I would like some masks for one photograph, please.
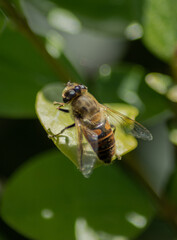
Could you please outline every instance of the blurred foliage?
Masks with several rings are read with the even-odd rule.
[[[101,230],[112,235],[121,235],[126,237],[135,236],[146,226],[147,222],[153,215],[154,209],[150,200],[146,192],[139,185],[134,182],[120,169],[113,166],[98,168],[89,180],[85,179],[79,172],[73,169],[73,167],[63,155],[56,151],[54,152],[46,152],[30,160],[28,164],[19,169],[12,177],[6,187],[2,204],[2,216],[11,226],[30,238],[35,239],[74,239],[74,228],[76,231],[76,222],[80,219],[86,219],[90,227],[97,231]],[[138,221],[138,218],[143,219],[142,223]],[[124,188],[128,189],[125,195]],[[131,203],[126,200],[131,198]],[[124,181],[124,184],[117,184]]]
[[[103,73],[106,66],[102,65],[99,74],[99,76],[96,83],[97,87],[94,92],[95,96],[101,101],[103,97],[105,102],[123,102],[128,104],[132,104],[137,107],[140,111],[140,115],[138,119],[142,120],[146,120],[164,112],[169,109],[168,103],[165,99],[148,87],[144,80],[145,76],[145,69],[139,65],[125,64],[119,64],[116,68],[112,68],[110,75],[107,76]],[[154,100],[157,103],[154,106]],[[111,84],[109,83],[111,79]],[[99,89],[99,91],[96,90]]]
[[[1,77],[0,86],[0,112],[1,116],[6,117],[23,117],[30,118],[35,116],[34,106],[36,93],[40,88],[46,84],[51,81],[56,81],[56,77],[49,68],[44,60],[34,48],[23,36],[13,29],[5,29],[0,39],[0,73]]]
[[[1,33],[4,29],[6,24],[6,17],[0,9],[0,31]]]
[[[138,240],[155,239],[173,240],[177,238],[177,170],[176,166],[177,154],[177,89],[176,85],[177,67],[176,53],[177,39],[177,2],[173,0],[127,0],[104,1],[38,0],[0,0],[0,122],[2,137],[2,153],[0,173],[0,214],[2,218],[0,225],[0,239],[4,240],[27,239],[42,239],[111,240],[119,239],[123,240],[134,239]],[[68,80],[86,84],[93,95],[102,103],[107,103],[119,110],[123,111],[134,119],[139,111],[138,120],[149,127],[154,137],[153,143],[138,142],[132,137],[128,137],[116,131],[116,139],[119,149],[124,145],[123,160],[106,167],[102,166],[94,171],[89,179],[85,179],[67,158],[73,161],[77,166],[75,134],[71,129],[66,133],[73,147],[53,141],[60,150],[48,150],[55,147],[47,137],[36,118],[35,109],[35,98],[37,115],[46,131],[50,128],[55,134],[72,121],[63,112],[58,117],[58,112],[52,101],[61,101],[61,93]]]
[[[36,50],[29,42],[26,38],[13,29],[5,29],[0,39],[0,73],[1,77],[0,86],[0,112],[1,116],[5,117],[24,118],[31,118],[35,117],[35,112],[34,107],[37,91],[46,84],[53,81],[57,81],[57,77],[46,63],[46,62]],[[67,65],[67,60],[63,56],[61,61],[65,61]],[[67,67],[70,68],[70,65]]]
[[[0,234],[0,240],[6,240],[6,238]]]
[[[144,40],[150,50],[160,58],[163,60],[167,61],[171,60],[175,52],[176,47],[177,33],[177,27],[176,23],[177,19],[177,2],[174,0],[168,0],[170,1],[163,0],[159,0],[155,1],[151,0],[147,0],[146,2],[144,14]]]

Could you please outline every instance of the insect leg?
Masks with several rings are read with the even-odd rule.
[[[75,123],[74,123],[70,125],[61,130],[58,134],[52,134],[49,128],[48,132],[49,131],[50,132],[48,136],[50,138],[56,137],[60,135],[67,129],[71,128],[75,126]]]
[[[61,130],[62,131],[58,134],[60,135],[61,134],[67,129],[71,128],[75,126],[75,123],[74,123],[70,125]]]
[[[116,128],[113,124],[111,124],[111,128],[113,128],[113,134],[115,134]]]
[[[55,105],[59,105],[60,107],[65,105],[63,104],[65,103],[59,103],[61,102],[54,101],[53,104]]]
[[[80,167],[81,172],[83,169],[83,144],[82,146],[83,137],[81,132],[79,132],[78,135],[78,152]]]
[[[76,128],[77,136],[78,146],[77,150],[79,165],[81,172],[83,171],[83,134],[81,129],[81,125],[78,119],[76,118],[75,117]]]
[[[69,113],[69,110],[67,109],[63,109],[59,107],[57,107],[57,109],[66,113]]]
[[[122,157],[120,155],[116,154],[117,159],[120,160],[121,160]]]
[[[69,110],[67,109],[61,109],[63,108],[60,108],[64,106],[64,103],[56,102],[57,101],[53,102],[54,105],[58,105],[57,109],[66,113],[69,113]]]

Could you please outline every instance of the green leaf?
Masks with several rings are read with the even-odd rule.
[[[62,0],[60,1],[56,0],[52,0],[53,4],[46,1],[32,0],[34,1],[21,0],[21,5],[25,15],[27,18],[30,25],[34,31],[43,34],[45,29],[49,30],[49,24],[57,29],[63,30],[68,32],[77,33],[82,24],[86,28],[100,30],[105,33],[105,32],[118,35],[125,36],[125,29],[129,24],[133,22],[137,22],[141,21],[141,17],[144,1],[145,0],[135,0],[119,1],[111,2],[107,0],[101,1],[91,1],[87,0],[85,1],[77,0],[74,2],[70,0],[66,1]],[[47,12],[49,17],[47,22]]]
[[[145,79],[147,84],[154,90],[160,94],[164,95],[170,100],[175,103],[177,102],[177,85],[175,84],[174,83],[172,78],[168,75],[163,74],[159,73],[150,73],[146,75]]]
[[[177,103],[177,85],[172,86],[168,91],[167,94],[167,98],[172,101],[172,102]]]
[[[54,99],[56,101],[62,102],[62,99],[61,99],[63,87],[61,84],[50,84],[46,86],[43,90],[38,93],[36,101],[36,111],[41,123],[48,134],[50,135],[50,130],[54,134],[58,133],[67,126],[72,124],[73,122],[71,115],[57,110],[53,103]],[[78,167],[77,148],[78,144],[76,140],[76,135],[75,128],[72,128],[65,131],[60,137],[56,138],[52,138],[53,141],[58,148]],[[135,138],[131,135],[127,135],[121,130],[115,132],[115,138],[118,146],[117,153],[121,156],[132,150],[137,147],[137,142]],[[109,104],[110,107],[125,114],[126,115],[132,118],[134,118],[137,116],[138,112],[136,108],[125,104]],[[58,97],[56,93],[56,92],[58,92]],[[101,162],[98,163],[101,164]]]
[[[144,7],[144,41],[147,47],[156,55],[160,58],[165,61],[169,61],[172,57],[175,51],[176,46],[177,42],[177,2],[176,0],[155,0],[157,1],[151,0],[146,0],[146,3]]]
[[[157,72],[153,73],[150,73],[146,75],[145,80],[148,85],[154,90],[160,94],[165,95],[170,87],[173,85],[173,81],[171,77],[167,75],[159,73],[155,73]]]
[[[89,179],[83,178],[73,167],[62,154],[57,151],[52,152],[50,151],[37,156],[21,167],[11,178],[6,185],[2,201],[1,213],[4,220],[10,226],[17,231],[31,239],[50,240],[62,239],[63,240],[74,239],[77,231],[77,240],[82,239],[78,237],[83,231],[83,224],[85,220],[88,225],[98,233],[108,234],[118,236],[126,239],[130,237],[133,238],[141,232],[148,224],[154,214],[154,209],[150,200],[146,192],[135,182],[122,171],[120,165],[116,167],[112,166],[97,169],[95,174]]]
[[[57,81],[57,79],[40,55],[38,53],[28,41],[28,40],[18,33],[12,30],[6,29],[0,37],[0,79],[1,77],[0,86],[0,115],[3,117],[28,118],[35,117],[35,108],[34,110],[35,97],[38,90],[47,83],[53,81]]]
[[[169,138],[171,142],[175,145],[177,145],[177,125],[176,118],[171,118],[173,119],[168,120],[168,128]]]
[[[169,136],[170,141],[174,144],[177,145],[177,127],[175,128],[170,129]]]

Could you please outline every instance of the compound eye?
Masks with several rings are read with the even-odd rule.
[[[82,85],[81,84],[81,89],[87,89],[86,86]]]
[[[69,93],[70,96],[74,96],[76,92],[73,90],[72,89]]]
[[[76,86],[75,89],[76,92],[80,92],[80,86]]]

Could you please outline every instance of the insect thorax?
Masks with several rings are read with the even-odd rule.
[[[82,95],[75,99],[73,101],[71,104],[74,117],[82,119],[91,119],[95,114],[99,113],[100,109],[98,103],[95,98],[89,95],[90,94],[84,94],[86,95]]]

